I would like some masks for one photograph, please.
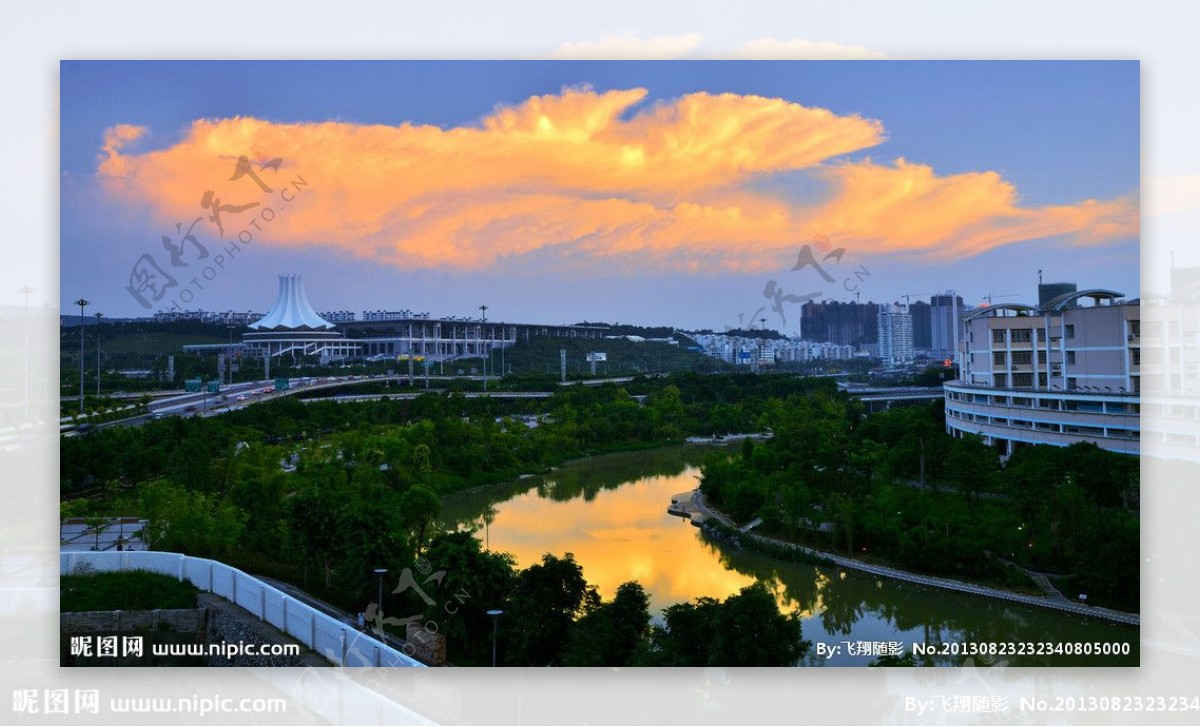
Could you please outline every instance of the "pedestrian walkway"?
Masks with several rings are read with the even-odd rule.
[[[764,536],[746,531],[746,537],[765,543],[798,551],[813,557],[824,559],[840,567],[927,586],[1082,615],[1135,626],[1140,626],[1140,615],[1077,603],[1069,600],[1056,590],[1057,598],[1028,595],[946,578],[923,575],[885,566],[862,562],[851,558]],[[706,505],[703,493],[697,489],[691,493],[683,493],[672,497],[672,507],[683,506],[697,525],[695,514],[701,515],[702,522],[710,518],[732,529],[737,529],[736,524],[725,515]],[[1045,585],[1053,588],[1047,580]]]
[[[130,517],[118,518],[107,518],[90,525],[88,519],[75,517],[63,520],[60,524],[60,552],[105,551],[115,550],[130,551],[135,550],[140,551],[149,550],[140,534],[147,524],[147,520]]]

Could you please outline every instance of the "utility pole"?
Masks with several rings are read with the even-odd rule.
[[[765,316],[760,319],[760,330],[764,332],[764,337],[760,338],[758,359],[756,362],[756,370],[761,372],[764,362],[765,336]]]
[[[78,404],[79,408],[78,413],[82,417],[84,406],[84,308],[91,302],[81,297],[74,303],[80,307],[80,353],[79,376],[79,400]]]
[[[96,393],[98,400],[101,393],[101,386],[100,382],[101,372],[100,349],[100,323],[103,315],[100,311],[93,314],[96,319],[96,381]]]
[[[483,359],[483,390],[487,392],[487,372],[488,354],[491,352],[487,350],[487,346],[483,342],[483,338],[486,328],[486,315],[487,305],[480,305],[481,314],[480,343],[484,354]]]

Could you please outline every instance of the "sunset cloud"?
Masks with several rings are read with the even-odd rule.
[[[110,194],[129,203],[150,204],[165,225],[201,216],[200,199],[208,191],[230,206],[256,201],[280,211],[260,241],[280,247],[323,246],[402,268],[482,269],[507,260],[537,260],[542,266],[588,266],[702,273],[775,270],[816,232],[866,253],[911,252],[930,257],[968,256],[1005,244],[1052,236],[1087,245],[1137,235],[1138,211],[1135,199],[1087,200],[1056,207],[1022,207],[1016,188],[993,171],[940,176],[930,167],[900,159],[888,165],[845,157],[886,141],[883,123],[771,97],[698,93],[648,104],[645,88],[607,91],[576,88],[496,108],[474,124],[445,128],[426,125],[368,125],[345,122],[285,123],[245,117],[194,121],[175,145],[137,154],[124,149],[147,130],[125,124],[107,130],[99,172]],[[299,175],[309,184],[284,208],[246,175],[231,180],[238,156],[284,159],[281,168],[256,171],[272,191]],[[766,190],[760,181],[800,173],[826,188],[817,200]],[[255,211],[227,215],[245,224]]]

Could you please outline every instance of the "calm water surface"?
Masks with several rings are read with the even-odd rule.
[[[809,665],[848,666],[868,664],[874,657],[847,654],[849,643],[899,641],[910,651],[913,643],[1040,641],[1061,642],[1103,641],[1129,644],[1129,656],[1088,657],[1060,656],[1003,657],[1010,665],[1137,665],[1138,629],[1108,622],[935,589],[831,567],[792,563],[761,555],[718,548],[687,521],[665,513],[671,496],[697,487],[701,459],[715,450],[703,447],[678,447],[653,451],[604,456],[573,463],[551,473],[487,487],[451,498],[442,515],[451,526],[474,527],[491,549],[512,553],[522,568],[539,562],[543,553],[573,553],[588,580],[607,601],[625,581],[636,580],[646,589],[657,621],[664,607],[704,596],[723,599],[755,581],[763,581],[775,595],[781,610],[801,614],[803,638],[828,647],[820,657],[814,648],[802,663]],[[934,658],[941,665],[964,664],[962,655]],[[831,657],[827,649],[841,647]]]

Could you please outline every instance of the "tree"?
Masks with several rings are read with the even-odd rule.
[[[774,597],[762,583],[756,582],[722,602],[709,598],[699,598],[693,603],[676,604],[664,610],[665,625],[653,628],[650,648],[645,658],[646,664],[665,666],[791,666],[806,653],[811,644],[802,639],[799,621],[794,615],[784,615],[778,611]]]
[[[139,494],[139,505],[149,521],[142,534],[152,549],[180,552],[196,556],[223,559],[229,556],[238,545],[247,519],[246,514],[232,504],[217,497],[198,492],[191,492],[171,483],[160,482],[144,485]]]
[[[800,624],[796,617],[779,613],[774,597],[761,582],[756,582],[727,599],[718,610],[709,658],[711,664],[719,666],[791,666],[807,651],[807,645],[800,639]]]
[[[429,523],[441,513],[441,502],[437,494],[424,485],[415,485],[404,492],[399,499],[399,506],[401,519],[411,530],[415,529],[415,550],[419,551],[423,543],[426,529]]]
[[[104,530],[108,529],[108,518],[103,516],[93,514],[86,517],[85,522],[89,530],[91,530],[95,537],[95,544],[91,550],[99,550],[100,540],[100,536]]]
[[[541,562],[521,571],[507,610],[510,625],[505,634],[505,660],[508,664],[545,666],[558,664],[571,627],[575,619],[595,608],[599,601],[595,588],[587,583],[583,576],[582,568],[568,552],[561,558],[546,553]]]
[[[982,439],[976,435],[968,435],[953,441],[947,462],[947,470],[952,483],[962,492],[969,493],[972,502],[977,504],[981,491],[991,490],[998,468],[998,460],[994,450],[984,444]]]
[[[641,585],[636,582],[628,582],[619,586],[612,602],[602,604],[578,620],[572,628],[563,658],[563,664],[569,666],[606,666],[611,667],[632,665],[638,652],[644,648],[650,629],[649,599]]]
[[[339,510],[339,500],[326,489],[318,486],[310,486],[294,494],[289,500],[286,517],[289,532],[296,543],[305,563],[305,586],[307,586],[307,562],[316,561],[322,565],[323,582],[327,586],[331,585],[331,560],[337,553],[338,538],[337,533]]]
[[[447,574],[438,589],[441,596],[432,607],[422,602],[417,607],[424,608],[426,618],[439,623],[439,630],[445,634],[451,659],[465,663],[490,663],[492,622],[486,611],[504,606],[517,580],[513,557],[505,553],[485,552],[471,531],[462,530],[435,535],[423,555],[433,568]]]

